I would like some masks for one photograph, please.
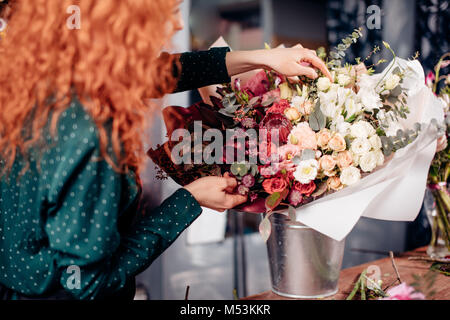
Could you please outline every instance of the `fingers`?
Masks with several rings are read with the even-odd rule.
[[[309,62],[315,67],[318,69],[327,77],[332,81],[331,73],[330,73],[325,64],[318,56],[313,54],[309,51],[305,51],[304,54],[304,56],[300,62],[305,61]]]
[[[223,190],[228,189],[234,189],[237,185],[237,180],[228,176],[223,178],[224,179]]]
[[[307,77],[312,79],[316,79],[318,76],[317,72],[313,69],[313,68],[300,65],[298,65],[297,68],[297,72],[299,75],[303,75]]]
[[[226,194],[226,200],[225,202],[228,208],[232,208],[244,203],[247,201],[247,196],[244,196],[236,194]]]

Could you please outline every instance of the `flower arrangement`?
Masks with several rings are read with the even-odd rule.
[[[387,61],[381,59],[374,65],[365,67],[365,62],[381,48],[376,47],[365,60],[358,58],[355,65],[341,64],[345,51],[362,36],[358,28],[346,38],[328,56],[322,48],[316,54],[325,61],[332,75],[332,81],[319,73],[317,80],[301,77],[295,82],[272,71],[262,70],[244,84],[238,79],[217,88],[217,95],[210,97],[211,105],[200,102],[188,108],[174,107],[166,108],[163,112],[169,137],[179,128],[188,131],[148,153],[161,170],[183,185],[203,175],[219,175],[227,173],[239,180],[236,192],[248,196],[248,203],[238,209],[245,211],[267,213],[260,226],[260,231],[266,241],[270,233],[270,223],[268,219],[271,213],[282,211],[294,221],[297,208],[327,195],[356,184],[364,177],[376,171],[387,163],[394,153],[410,144],[418,137],[421,127],[418,123],[406,128],[401,122],[408,118],[410,111],[407,101],[409,92],[403,87],[404,81],[412,70],[407,63],[396,63],[397,57],[388,44],[383,42],[384,46],[393,54],[393,61],[381,74],[375,74],[374,67]],[[214,135],[214,143],[207,144],[197,139],[207,136],[209,142]],[[189,138],[189,143],[179,142],[180,136]],[[223,147],[215,142],[223,140]],[[196,121],[202,121],[200,125],[195,125]],[[223,133],[219,138],[215,133]]]
[[[447,253],[450,252],[450,219],[449,215],[450,209],[450,195],[448,191],[448,185],[450,173],[450,147],[448,143],[449,131],[450,83],[450,75],[439,75],[442,69],[450,65],[450,53],[446,53],[441,58],[433,71],[429,72],[426,78],[426,84],[441,101],[446,115],[447,127],[445,131],[438,140],[436,153],[429,170],[428,179],[428,185],[433,195],[436,205],[436,215],[432,217],[432,236],[430,248],[439,246],[438,241],[443,240]],[[438,94],[438,83],[444,80],[444,85]]]

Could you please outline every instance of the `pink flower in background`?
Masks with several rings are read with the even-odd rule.
[[[262,95],[262,99],[261,103],[263,103],[270,99],[271,97],[275,98],[275,102],[279,101],[279,100],[281,96],[281,92],[280,88],[278,88],[273,90],[272,90]]]
[[[302,122],[295,127],[293,129],[290,133],[289,139],[290,143],[298,146],[301,150],[310,149],[317,150],[317,141],[315,132],[309,127],[308,123]]]
[[[301,193],[300,192],[300,191],[294,189],[290,191],[288,198],[289,203],[294,206],[296,206],[300,204],[302,202],[303,198]]]
[[[434,79],[435,81],[435,76],[433,72],[431,70],[427,75],[425,80],[425,84],[429,87],[431,88],[433,85]]]
[[[401,283],[401,284],[394,287],[388,290],[387,293],[390,296],[382,299],[383,300],[425,300],[425,296],[421,293],[420,292],[416,292],[414,288],[410,286],[405,283]]]
[[[269,89],[269,81],[265,72],[266,71],[261,71],[248,81],[243,88],[243,90],[248,92],[250,90],[253,95],[254,96],[260,96],[266,93]]]
[[[280,161],[289,160],[296,156],[296,155],[300,154],[301,150],[299,147],[299,146],[291,144],[287,144],[278,148],[278,152],[277,152],[280,158]]]

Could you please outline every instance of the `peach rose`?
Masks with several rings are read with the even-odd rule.
[[[297,120],[301,118],[301,114],[298,112],[296,108],[291,107],[284,110],[284,114],[290,121],[294,121]]]
[[[293,128],[289,137],[290,143],[298,146],[301,150],[310,149],[317,150],[317,143],[316,136],[315,132],[311,129],[307,123],[303,122]]]
[[[307,100],[299,106],[299,111],[304,115],[308,115],[312,112],[313,108],[313,104],[308,100]]]
[[[352,154],[347,150],[345,150],[343,151],[338,153],[337,158],[337,163],[340,169],[348,167],[352,164],[353,160]]]
[[[330,130],[326,128],[322,128],[316,135],[317,141],[318,146],[322,148],[326,148],[328,144],[329,141],[331,140],[332,134]]]
[[[339,177],[335,176],[334,177],[330,177],[327,181],[327,184],[328,190],[335,190],[335,191],[339,190],[343,188],[343,186],[341,182]]]
[[[343,151],[346,149],[346,144],[345,140],[339,133],[335,133],[331,139],[328,143],[328,147],[333,150],[338,152]]]
[[[336,164],[337,164],[335,159],[330,155],[324,155],[319,159],[319,163],[320,169],[324,171],[325,172],[330,172],[335,168]]]

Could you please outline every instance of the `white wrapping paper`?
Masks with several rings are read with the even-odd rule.
[[[419,213],[425,192],[427,177],[430,164],[434,156],[436,148],[437,128],[429,123],[434,117],[439,123],[443,122],[444,116],[442,104],[424,84],[424,73],[419,61],[408,61],[396,58],[395,64],[409,70],[403,84],[408,94],[407,102],[410,112],[407,118],[400,123],[404,129],[411,128],[413,124],[417,122],[425,125],[416,140],[405,148],[400,150],[380,168],[362,179],[358,183],[299,208],[296,211],[296,220],[338,241],[342,240],[353,228],[361,216],[377,219],[396,221],[413,221]],[[382,74],[393,68],[388,66]]]

